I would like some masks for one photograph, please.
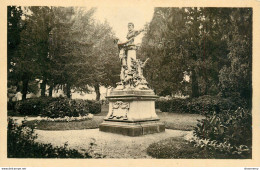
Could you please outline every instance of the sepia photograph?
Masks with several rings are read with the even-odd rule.
[[[254,151],[253,136],[253,76],[253,23],[254,11],[252,6],[239,7],[171,6],[150,5],[145,6],[131,5],[113,6],[63,5],[18,5],[5,5],[7,13],[6,70],[6,108],[7,128],[1,132],[6,133],[6,159],[43,159],[84,160],[100,159],[105,160],[115,159],[125,160],[129,159],[190,160],[204,159],[209,160],[252,160]]]

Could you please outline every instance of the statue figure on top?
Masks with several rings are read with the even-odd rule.
[[[117,38],[117,43],[119,51],[119,56],[121,63],[121,67],[120,80],[121,80],[117,85],[116,89],[118,90],[131,89],[135,89],[142,90],[149,89],[147,86],[148,84],[143,75],[143,69],[148,59],[144,62],[143,63],[140,59],[136,59],[136,51],[137,49],[135,44],[134,43],[134,38],[139,35],[142,31],[145,31],[143,29],[138,31],[134,30],[134,24],[130,22],[129,24],[128,22],[128,28],[127,41],[125,42],[119,42]]]

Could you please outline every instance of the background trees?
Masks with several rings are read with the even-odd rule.
[[[188,94],[192,97],[197,97],[203,95],[213,95],[220,94],[224,96],[231,96],[230,92],[235,93],[246,99],[251,99],[252,43],[252,9],[246,8],[155,8],[153,19],[147,26],[147,32],[143,40],[140,54],[151,59],[147,65],[146,70],[146,76],[151,86],[161,95],[172,95],[177,93]]]
[[[174,95],[178,93],[195,97],[206,95],[219,95],[223,97],[237,96],[247,100],[252,98],[252,8],[155,8],[152,21],[146,25],[146,32],[138,55],[140,59],[150,58],[144,71],[149,83],[158,95]],[[71,97],[71,91],[82,91],[87,92],[89,87],[94,87],[98,101],[100,97],[99,86],[114,86],[119,80],[120,64],[118,59],[117,48],[113,43],[114,35],[112,29],[107,22],[98,22],[92,17],[96,10],[76,7],[20,7],[8,6],[8,86],[15,85],[18,91],[22,91],[24,100],[28,91],[35,91],[35,80],[39,80],[41,84],[41,96],[45,95],[46,86],[49,85],[49,95],[52,96],[52,90],[56,87],[63,88],[67,96]]]
[[[107,86],[114,85],[117,80],[117,75],[108,73],[119,73],[120,64],[117,63],[117,48],[113,43],[114,35],[110,26],[106,23],[99,23],[93,19],[94,9],[87,10],[83,8],[69,7],[65,8],[61,7],[22,7],[8,7],[8,80],[14,84],[22,84],[20,90],[18,87],[17,91],[21,91],[23,95],[23,99],[26,99],[26,95],[31,87],[31,84],[37,80],[41,81],[41,96],[45,96],[46,85],[49,85],[49,96],[52,96],[52,91],[54,87],[63,87],[68,97],[71,97],[71,91],[74,90],[88,92],[88,87],[94,87],[97,94],[97,101],[100,97],[99,86],[103,85]]]
[[[20,35],[21,32],[24,28],[24,23],[21,18],[23,14],[21,7],[9,6],[8,5],[7,23],[8,33],[7,42],[8,40],[7,51],[8,58],[7,61],[8,83],[8,87],[12,85],[16,86],[17,88],[15,89],[20,90],[20,86],[19,82],[22,78],[21,73],[20,73],[14,69],[16,66],[17,61],[19,58],[19,45],[21,40]]]

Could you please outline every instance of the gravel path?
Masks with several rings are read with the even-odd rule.
[[[94,153],[102,154],[107,156],[104,158],[140,158],[147,158],[151,159],[151,157],[146,154],[146,150],[150,144],[171,137],[182,137],[186,138],[192,135],[192,131],[188,131],[172,130],[166,129],[166,131],[162,133],[151,134],[137,137],[132,137],[115,134],[103,132],[100,132],[99,129],[87,129],[83,130],[76,130],[56,131],[52,131],[34,130],[38,135],[37,142],[46,143],[50,143],[55,146],[63,146],[65,142],[68,142],[68,147],[79,150],[81,152],[85,152],[89,150],[90,144],[92,141],[96,144],[93,148]]]

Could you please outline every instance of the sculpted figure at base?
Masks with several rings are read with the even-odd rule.
[[[122,90],[126,88],[137,89],[142,90],[149,89],[147,86],[148,84],[143,75],[143,69],[148,59],[144,62],[143,63],[140,59],[136,59],[136,51],[137,49],[135,44],[134,43],[134,38],[140,34],[143,30],[143,29],[138,31],[134,30],[134,24],[129,22],[128,27],[127,42],[121,42],[117,39],[117,43],[119,51],[119,56],[121,63],[121,67],[120,80],[121,80],[117,85],[116,89],[118,90]]]

